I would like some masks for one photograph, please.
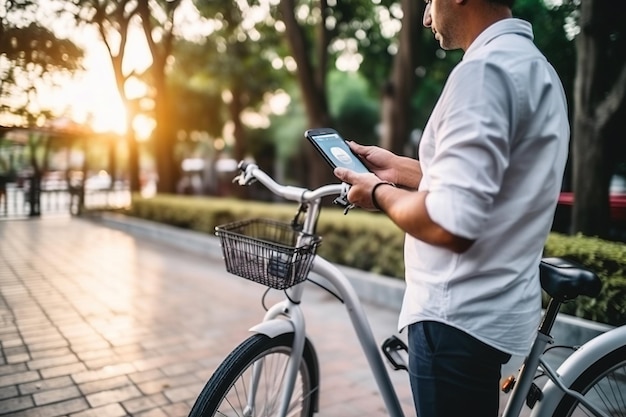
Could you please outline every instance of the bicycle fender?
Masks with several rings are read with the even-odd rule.
[[[265,321],[258,324],[248,330],[254,333],[260,333],[272,338],[282,334],[294,332],[294,328],[293,324],[290,320],[278,319],[273,319],[271,320]]]
[[[611,330],[594,338],[583,345],[564,361],[556,371],[564,385],[569,388],[576,379],[589,367],[600,358],[625,345],[626,345],[626,326],[621,326]],[[549,379],[543,389],[543,398],[535,407],[530,417],[543,417],[552,416],[557,407],[565,394]]]

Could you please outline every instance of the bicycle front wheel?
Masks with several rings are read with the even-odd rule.
[[[599,359],[581,374],[571,386],[570,388],[582,394],[589,402],[609,416],[626,416],[626,346],[623,346]],[[558,417],[568,417],[591,416],[595,415],[573,397],[567,396],[562,399],[553,416]]]
[[[260,334],[253,335],[238,346],[224,361],[218,368],[202,390],[188,417],[235,416],[276,416],[281,399],[282,390],[294,338],[294,333],[286,333],[273,338]],[[287,415],[293,417],[311,417],[315,411],[318,392],[318,377],[317,360],[311,344],[307,341],[302,358]],[[256,379],[257,383],[253,384],[253,368],[256,364],[261,371]],[[253,385],[257,385],[255,395],[251,395],[250,390]]]

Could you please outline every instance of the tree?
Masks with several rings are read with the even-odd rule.
[[[402,28],[398,36],[398,52],[394,58],[392,71],[390,79],[383,91],[383,112],[381,146],[397,154],[402,155],[413,129],[411,122],[411,98],[414,92],[416,70],[420,35],[422,31],[422,18],[424,14],[424,6],[419,2],[411,0],[402,0]]]
[[[387,81],[394,52],[390,45],[398,31],[397,27],[402,13],[397,13],[398,5],[395,1],[370,2],[366,0],[303,2],[292,0],[280,0],[278,8],[279,14],[284,24],[286,37],[290,48],[291,55],[297,66],[297,78],[308,119],[308,127],[331,127],[336,124],[329,110],[327,76],[330,69],[341,64],[342,60],[355,60],[362,65],[376,91]],[[322,164],[312,148],[307,147],[307,155],[302,161],[309,175],[309,186],[315,186],[334,180],[329,170]],[[347,71],[357,69],[338,68]],[[405,85],[397,85],[401,90]],[[407,13],[407,18],[414,15]]]
[[[576,38],[577,56],[574,99],[573,140],[573,184],[575,200],[572,216],[572,228],[574,232],[605,237],[609,235],[609,184],[617,163],[624,161],[626,148],[624,133],[626,126],[626,28],[623,24],[626,20],[626,3],[603,0],[583,0],[580,5],[578,25],[581,31]]]
[[[188,79],[194,84],[193,89],[204,92],[208,103],[216,103],[218,108],[202,117],[221,130],[216,135],[221,136],[222,130],[227,121],[231,121],[233,128],[234,148],[233,157],[239,160],[246,156],[247,148],[246,128],[242,116],[247,109],[257,110],[267,95],[273,93],[284,83],[285,75],[272,67],[272,61],[277,55],[276,51],[280,46],[279,34],[274,30],[275,19],[269,14],[269,7],[263,8],[258,5],[250,5],[245,2],[195,0],[201,13],[213,22],[215,30],[193,49],[197,51],[187,59],[178,53],[177,68],[183,71],[190,68],[195,69]]]
[[[153,134],[155,156],[158,178],[157,191],[161,193],[172,193],[176,191],[176,186],[181,173],[175,157],[176,132],[173,127],[171,110],[167,85],[167,75],[175,41],[175,28],[174,19],[176,10],[181,5],[181,0],[138,0],[138,15],[140,16],[143,30],[152,58],[152,63],[148,70],[154,103],[154,116],[156,124]]]
[[[0,7],[0,118],[9,119],[11,124],[29,128],[40,126],[49,121],[59,109],[48,108],[41,103],[40,98],[43,89],[53,87],[58,77],[67,77],[80,68],[83,51],[70,40],[58,38],[55,33],[41,25],[35,18],[36,3],[28,0],[12,0]],[[30,131],[28,141],[28,149],[32,171],[29,198],[31,215],[39,216],[39,192],[42,176],[47,167],[47,155],[52,145],[50,136]],[[37,157],[40,153],[44,154],[42,159]]]
[[[36,123],[41,124],[51,116],[53,109],[45,108],[39,100],[42,89],[54,86],[56,80],[60,75],[67,76],[80,68],[83,51],[68,39],[60,39],[51,31],[35,21],[34,2],[26,0],[7,2],[0,10],[0,115],[12,117],[14,125],[31,126]]]
[[[399,33],[398,40],[398,51],[394,58],[391,76],[382,93],[383,99],[382,106],[383,112],[381,146],[397,154],[402,155],[413,128],[411,121],[412,111],[411,101],[414,91],[418,54],[422,29],[422,20],[425,3],[412,0],[402,0],[402,28]]]
[[[131,188],[136,191],[139,187],[139,168],[138,149],[133,128],[134,118],[144,110],[140,105],[144,98],[135,99],[127,96],[125,86],[130,79],[135,78],[149,85],[153,104],[152,112],[156,124],[153,134],[156,167],[159,179],[157,186],[158,192],[174,192],[179,173],[173,150],[177,138],[171,127],[171,116],[168,105],[167,76],[175,35],[174,15],[182,0],[65,0],[78,8],[74,14],[80,22],[96,26],[109,53],[116,80],[116,86],[127,108],[127,141],[129,148],[129,170],[131,177]],[[123,72],[123,66],[129,29],[134,24],[140,25],[148,45],[152,60],[150,67],[140,74],[133,71]]]
[[[140,191],[139,168],[139,150],[132,123],[139,112],[139,100],[128,97],[125,86],[129,79],[142,77],[133,70],[124,71],[123,65],[127,50],[126,46],[128,41],[129,31],[133,22],[137,20],[138,11],[135,2],[131,0],[68,0],[69,10],[77,20],[79,24],[95,27],[108,53],[115,80],[115,85],[119,95],[126,108],[126,130],[125,134],[128,151],[128,164],[129,184],[131,191]],[[109,173],[112,177],[111,186],[113,186],[117,168],[115,143],[112,141],[109,159]],[[75,5],[75,9],[70,8]]]
[[[308,127],[328,127],[332,125],[328,104],[326,86],[326,79],[328,68],[328,52],[330,41],[330,33],[325,21],[332,11],[326,0],[321,0],[317,12],[310,15],[318,14],[315,33],[317,38],[313,43],[305,30],[296,17],[296,0],[280,0],[279,5],[280,14],[286,29],[286,35],[293,58],[297,65],[297,78],[308,119]],[[326,166],[316,163],[305,163],[309,161],[319,161],[318,157],[310,146],[305,153],[306,157],[302,158],[302,162],[305,167],[305,172],[309,173],[307,180],[309,187],[315,187],[328,182],[330,175]]]

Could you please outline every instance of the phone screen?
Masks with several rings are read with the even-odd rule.
[[[334,167],[343,167],[359,173],[366,173],[370,172],[351,150],[345,140],[336,133],[322,133],[320,134],[311,134],[310,138],[316,146],[320,152],[324,155],[326,160]]]

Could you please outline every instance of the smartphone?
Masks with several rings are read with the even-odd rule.
[[[305,136],[313,145],[333,169],[337,167],[343,167],[359,173],[366,173],[371,172],[363,163],[352,151],[345,140],[339,134],[336,130],[329,128],[319,128],[305,131]]]

